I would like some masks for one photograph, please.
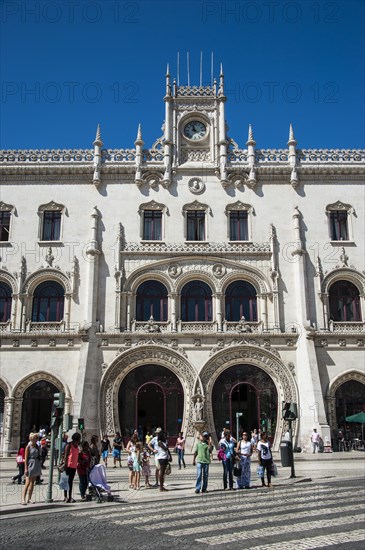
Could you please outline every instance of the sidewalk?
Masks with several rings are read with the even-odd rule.
[[[290,479],[291,468],[282,468],[278,453],[273,453],[275,461],[278,467],[278,477],[273,479],[274,490],[285,489],[297,484],[322,482],[328,480],[361,478],[365,476],[365,453],[358,451],[327,454],[294,454],[296,478]],[[52,509],[56,510],[83,510],[101,506],[96,501],[88,502],[80,502],[77,475],[74,484],[74,498],[78,501],[74,504],[63,503],[63,492],[59,489],[57,481],[57,470],[53,474],[53,503],[45,503],[47,497],[48,467],[44,470],[43,483],[35,487],[33,496],[36,504],[24,506],[20,505],[22,485],[13,484],[9,479],[18,473],[14,457],[0,459],[0,512],[1,516],[17,513],[29,513]],[[161,494],[157,489],[144,489],[144,479],[141,484],[142,488],[138,491],[129,488],[128,479],[128,470],[125,459],[122,467],[114,469],[111,465],[107,469],[107,479],[115,499],[111,504],[105,502],[102,506],[109,506],[119,502],[127,503],[188,498],[197,498],[194,492],[196,472],[196,468],[192,465],[192,455],[185,455],[186,469],[178,470],[175,454],[172,466],[172,474],[166,478],[169,492]],[[210,466],[208,488],[209,494],[225,494],[222,488],[222,464],[215,459]],[[261,489],[261,483],[256,474],[257,464],[256,458],[251,464],[251,484],[254,490],[261,492],[268,489]],[[151,485],[155,480],[154,468],[152,468]],[[240,495],[247,492],[239,491]]]

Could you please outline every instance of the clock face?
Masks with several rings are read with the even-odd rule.
[[[200,140],[204,138],[207,132],[207,128],[206,128],[205,124],[200,121],[190,121],[185,125],[184,129],[184,133],[185,137],[195,141]]]

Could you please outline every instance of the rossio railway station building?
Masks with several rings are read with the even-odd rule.
[[[364,211],[365,150],[326,150],[298,149],[292,126],[288,127],[289,139],[284,149],[257,149],[251,125],[242,149],[228,133],[225,114],[224,74],[209,86],[179,86],[167,72],[163,134],[150,149],[145,149],[141,126],[132,149],[105,149],[99,126],[91,150],[32,150],[0,151],[1,190],[0,299],[1,369],[0,373],[1,449],[6,454],[15,449],[34,427],[49,426],[53,392],[64,391],[66,396],[66,412],[85,419],[85,434],[121,432],[126,439],[135,427],[144,433],[159,425],[167,431],[172,445],[180,429],[187,435],[188,450],[194,443],[197,429],[208,429],[216,442],[223,428],[250,430],[257,427],[267,431],[276,450],[286,427],[281,414],[283,401],[298,403],[299,417],[293,424],[295,444],[306,449],[313,428],[317,428],[327,447],[336,444],[337,431],[348,415],[361,411],[365,402],[364,345],[365,340]]]

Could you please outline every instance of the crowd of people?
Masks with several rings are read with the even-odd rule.
[[[96,464],[103,464],[107,469],[111,459],[113,468],[122,467],[122,455],[126,456],[126,462],[129,472],[128,481],[130,489],[139,490],[143,484],[145,488],[156,487],[162,492],[168,491],[165,478],[171,473],[172,456],[169,447],[166,433],[160,428],[156,428],[154,435],[147,432],[143,439],[136,428],[125,445],[119,431],[111,441],[106,433],[99,442],[98,435],[93,435],[89,441],[83,440],[80,433],[74,433],[69,441],[66,433],[62,435],[61,456],[57,456],[58,444],[54,451],[54,460],[61,473],[67,476],[67,489],[64,489],[64,502],[73,503],[73,486],[76,473],[78,474],[81,501],[88,500],[87,493],[89,482],[89,473]],[[235,489],[249,489],[251,485],[251,457],[256,451],[258,459],[258,473],[263,486],[271,486],[272,464],[271,446],[266,434],[253,430],[249,438],[245,430],[240,439],[236,440],[228,429],[223,429],[219,443],[217,457],[222,462],[223,472],[223,489],[233,490],[234,486],[234,477],[236,478]],[[43,452],[45,434],[33,431],[29,436],[29,442],[21,444],[16,459],[19,474],[12,477],[12,482],[24,483],[21,503],[25,505],[33,502],[32,497],[35,483],[39,482],[47,453]],[[193,457],[193,463],[197,469],[195,493],[207,493],[209,473],[209,466],[213,459],[213,447],[211,435],[205,431],[199,436]],[[178,469],[186,468],[185,455],[185,446],[186,442],[183,432],[179,432],[174,449],[177,456]],[[152,471],[154,467],[154,481]],[[267,480],[265,484],[265,472]]]

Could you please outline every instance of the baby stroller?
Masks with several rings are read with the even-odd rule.
[[[104,465],[100,464],[96,464],[89,472],[89,495],[87,496],[87,500],[92,500],[93,497],[96,497],[98,503],[104,503],[102,492],[106,492],[107,496],[107,501],[109,502],[113,501],[113,496],[111,493],[111,487],[107,484],[106,475],[106,470]]]

